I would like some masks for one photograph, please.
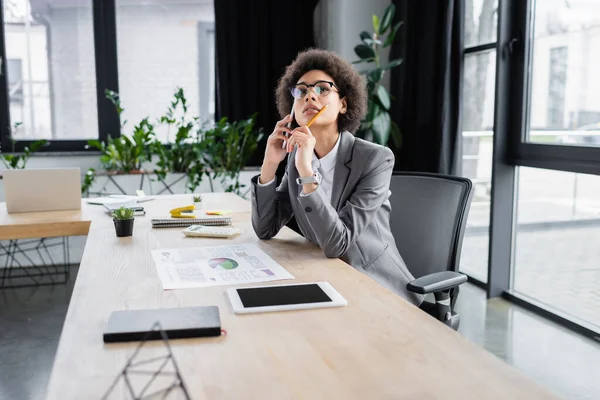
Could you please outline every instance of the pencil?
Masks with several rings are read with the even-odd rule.
[[[315,116],[311,119],[307,125],[307,127],[310,127],[312,124],[322,112],[326,109],[329,104],[328,102]]]

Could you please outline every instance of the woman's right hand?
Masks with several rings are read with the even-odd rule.
[[[291,116],[287,115],[285,118],[277,122],[273,132],[268,138],[263,164],[275,164],[279,165],[287,155],[286,148],[282,144],[284,140],[288,140],[286,136],[284,136],[284,132],[290,133],[292,130],[285,126],[291,121]]]
[[[287,151],[285,146],[283,146],[283,141],[287,140],[287,137],[283,134],[291,132],[291,129],[285,126],[292,121],[291,115],[287,115],[285,118],[277,122],[273,132],[268,138],[261,172],[260,183],[267,183],[273,179],[277,170],[278,165],[284,160],[287,155]]]

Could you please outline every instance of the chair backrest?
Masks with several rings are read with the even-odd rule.
[[[390,219],[390,225],[399,251],[411,273],[417,278],[431,273],[449,270],[456,271],[459,267],[462,240],[473,193],[471,180],[464,178],[438,174],[394,172],[390,183],[391,196],[390,200],[392,208]]]

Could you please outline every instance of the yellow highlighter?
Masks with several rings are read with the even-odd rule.
[[[229,214],[233,211],[229,210],[206,210],[208,211],[204,211],[206,215],[224,215]]]

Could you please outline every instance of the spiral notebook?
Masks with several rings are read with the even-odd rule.
[[[205,216],[207,217],[195,218],[184,218],[162,219],[152,219],[151,222],[153,228],[164,228],[183,227],[187,227],[193,225],[220,226],[225,226],[232,225],[232,218],[229,216]]]

